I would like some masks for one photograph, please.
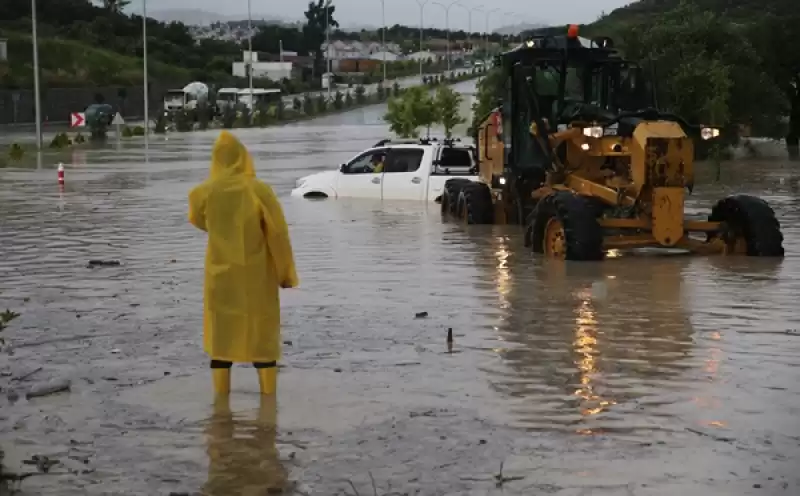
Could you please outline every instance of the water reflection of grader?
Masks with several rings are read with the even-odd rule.
[[[783,237],[773,210],[762,199],[746,195],[733,195],[716,203],[707,219],[687,219],[684,214],[685,191],[693,191],[694,139],[713,140],[721,134],[716,128],[691,125],[679,116],[657,110],[654,91],[640,67],[622,58],[609,38],[590,40],[578,36],[577,27],[571,26],[566,36],[539,36],[498,58],[504,79],[502,103],[479,127],[476,139],[480,161],[480,180],[452,179],[446,183],[441,205],[443,215],[452,216],[468,224],[518,224],[526,226],[526,244],[538,253],[569,260],[601,260],[606,250],[645,247],[679,248],[702,254],[734,254],[782,257]]]

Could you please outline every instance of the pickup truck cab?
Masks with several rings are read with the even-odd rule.
[[[383,140],[371,148],[357,155],[334,171],[327,171],[299,178],[291,195],[295,197],[310,198],[356,198],[394,200],[440,201],[447,179],[462,178],[474,181],[478,180],[476,160],[474,147],[450,141],[442,143],[433,140],[401,141]],[[376,172],[376,157],[382,157],[383,169]]]

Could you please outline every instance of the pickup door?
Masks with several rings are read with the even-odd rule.
[[[432,148],[416,146],[407,148],[396,146],[390,149],[382,178],[382,199],[387,200],[425,200],[425,193],[432,160]]]
[[[337,196],[342,197],[350,197],[374,199],[381,199],[381,185],[383,174],[373,172],[374,166],[373,157],[376,155],[383,155],[389,151],[385,148],[378,148],[370,150],[359,155],[341,168],[336,183]]]

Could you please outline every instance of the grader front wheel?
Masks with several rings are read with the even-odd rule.
[[[566,256],[566,238],[563,225],[560,220],[552,216],[548,221],[544,229],[544,254],[550,257],[558,259],[564,259]]]
[[[568,191],[557,191],[540,200],[530,218],[527,234],[533,251],[550,257],[578,261],[595,261],[604,259],[603,240],[603,231],[596,218],[596,208],[587,200]]]
[[[724,255],[742,255],[764,257],[784,257],[783,238],[779,223],[772,208],[762,199],[747,195],[734,195],[721,200],[713,207],[709,221],[722,223],[722,232],[708,237],[710,241],[720,236],[724,242]]]

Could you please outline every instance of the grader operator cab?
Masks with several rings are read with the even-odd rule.
[[[639,66],[623,59],[609,38],[590,40],[578,36],[577,27],[571,25],[566,36],[542,36],[498,57],[504,83],[500,107],[487,116],[477,130],[476,142],[479,153],[479,182],[455,178],[446,183],[441,202],[442,214],[470,224],[519,224],[525,226],[525,242],[534,252],[569,260],[602,260],[607,250],[646,247],[678,248],[702,254],[742,254],[752,256],[784,256],[783,238],[773,210],[761,199],[746,195],[730,196],[716,203],[707,219],[689,219],[684,216],[685,193],[693,191],[694,140],[713,140],[721,134],[716,128],[691,125],[679,116],[658,110],[653,89]]]

